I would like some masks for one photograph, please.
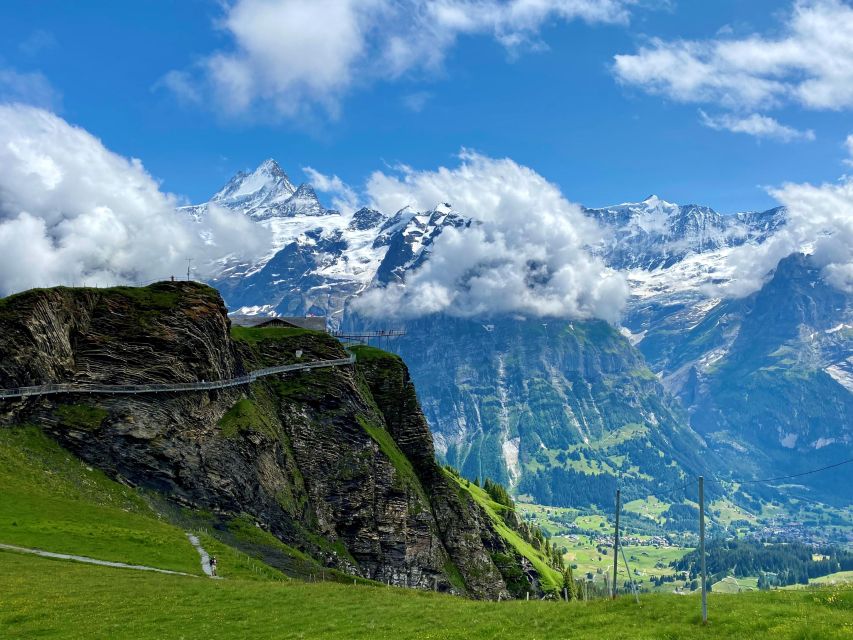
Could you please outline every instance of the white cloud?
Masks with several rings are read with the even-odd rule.
[[[547,21],[582,20],[589,23],[626,23],[629,7],[638,0],[311,0],[237,0],[227,6],[218,26],[230,38],[232,47],[211,53],[192,71],[171,71],[160,82],[183,98],[210,93],[226,114],[239,115],[258,107],[279,116],[292,117],[311,112],[316,106],[335,116],[342,97],[353,88],[379,80],[392,80],[410,71],[434,71],[440,67],[447,52],[461,35],[486,35],[496,39],[510,49],[536,44],[538,32]]]
[[[614,73],[621,82],[680,102],[713,103],[734,109],[749,109],[793,102],[809,109],[844,109],[853,107],[853,7],[839,0],[801,0],[794,3],[778,36],[751,35],[743,38],[725,37],[700,41],[654,39],[635,54],[614,56]]]
[[[321,192],[330,194],[332,197],[332,207],[344,214],[348,215],[353,213],[360,207],[358,194],[348,185],[336,175],[328,176],[310,167],[303,167],[303,171],[314,188]]]
[[[0,67],[0,102],[17,102],[30,104],[46,108],[55,109],[61,104],[61,95],[50,83],[44,75],[39,72],[19,72],[13,69]]]
[[[629,295],[624,276],[606,267],[601,260],[592,256],[586,248],[599,240],[604,232],[575,205],[567,201],[556,187],[534,171],[509,159],[494,159],[464,150],[457,167],[424,172],[401,166],[395,175],[376,171],[368,180],[367,193],[374,207],[382,211],[395,211],[407,205],[422,211],[448,200],[455,210],[478,221],[466,229],[446,228],[434,243],[430,259],[406,277],[404,284],[370,291],[355,304],[361,313],[412,317],[438,312],[464,316],[510,313],[578,318],[598,317],[616,322]]]
[[[25,105],[0,105],[0,228],[0,295],[35,286],[78,283],[111,284],[162,278],[185,271],[185,258],[193,257],[201,275],[207,275],[222,255],[258,251],[262,236],[248,218],[223,211],[213,211],[202,227],[175,212],[176,197],[161,192],[157,183],[136,159],[127,159],[107,150],[99,140],[48,111]]]
[[[757,291],[781,259],[795,252],[804,251],[811,254],[818,265],[822,267],[826,281],[841,289],[853,294],[853,176],[846,176],[837,182],[818,185],[789,183],[769,191],[787,210],[787,220],[785,225],[761,245],[744,245],[735,249],[728,258],[738,278],[722,290],[725,294],[738,297]],[[850,145],[851,160],[853,158],[853,145]]]
[[[742,133],[760,138],[770,138],[785,142],[789,142],[797,140],[804,140],[811,141],[815,139],[815,133],[811,130],[799,130],[783,124],[771,117],[755,113],[743,117],[730,114],[722,114],[718,116],[711,116],[700,109],[700,120],[703,125],[716,130],[725,130],[736,133]]]

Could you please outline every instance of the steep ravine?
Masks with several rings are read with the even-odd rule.
[[[361,349],[358,365],[271,376],[248,386],[205,392],[140,395],[58,395],[0,401],[0,426],[35,424],[89,464],[123,482],[156,493],[172,504],[208,515],[225,530],[231,522],[248,520],[329,566],[366,578],[402,586],[441,590],[485,598],[509,597],[503,573],[523,571],[535,592],[539,584],[535,570],[507,545],[481,507],[435,463],[431,437],[404,362],[379,350]],[[340,342],[325,334],[300,330],[231,328],[219,294],[201,284],[164,282],[144,288],[34,290],[0,300],[0,388],[61,382],[112,384],[185,382],[233,377],[256,368],[295,361],[299,350],[303,361],[346,357]],[[497,568],[494,558],[514,558],[517,566]]]

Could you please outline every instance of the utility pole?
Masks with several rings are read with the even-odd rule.
[[[191,276],[191,264],[193,260],[193,258],[187,258],[187,281],[189,281]]]
[[[615,527],[614,545],[613,549],[614,559],[613,574],[612,599],[616,600],[617,588],[617,576],[618,566],[619,544],[620,503],[621,497],[621,490],[617,488],[616,493],[616,504]]]
[[[699,502],[699,513],[701,573],[701,596],[702,620],[703,624],[707,624],[707,586],[706,565],[705,542],[704,492],[704,477],[700,476],[698,480]]]

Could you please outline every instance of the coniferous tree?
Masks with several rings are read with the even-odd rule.
[[[569,600],[577,599],[579,591],[577,582],[575,581],[571,567],[569,567],[563,571],[563,588],[566,589],[566,593]]]

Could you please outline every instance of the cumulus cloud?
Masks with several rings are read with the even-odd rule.
[[[613,70],[620,82],[681,102],[714,103],[737,110],[793,102],[810,109],[840,109],[853,107],[853,7],[839,0],[801,0],[795,2],[778,36],[752,35],[740,38],[721,33],[714,40],[670,40],[654,39],[635,54],[615,55]]]
[[[724,130],[736,133],[742,133],[756,137],[774,139],[784,142],[799,140],[811,141],[815,139],[814,131],[810,130],[799,130],[783,124],[771,117],[755,113],[744,117],[728,114],[713,116],[699,110],[700,120],[703,125],[716,130]]]
[[[811,254],[817,264],[822,267],[824,276],[829,283],[845,291],[853,293],[853,177],[847,175],[837,182],[814,185],[807,183],[788,183],[769,191],[787,210],[787,223],[769,239],[760,245],[744,245],[736,249],[727,257],[738,276],[733,282],[725,286],[723,293],[734,296],[743,296],[758,290],[781,259],[795,252],[803,251]]]
[[[183,272],[186,257],[193,257],[201,275],[208,275],[222,256],[258,251],[263,236],[247,218],[222,210],[213,210],[202,226],[175,212],[176,197],[163,192],[138,160],[125,158],[109,151],[96,137],[37,106],[0,105],[0,237],[0,296],[35,286],[78,283],[103,284],[144,281]]]
[[[205,102],[200,96],[211,95],[226,114],[239,115],[259,107],[288,118],[309,112],[318,106],[331,115],[337,114],[341,98],[357,85],[394,79],[410,71],[433,71],[440,68],[447,52],[461,35],[485,35],[495,38],[510,50],[536,43],[539,30],[549,20],[582,20],[589,23],[625,23],[634,0],[311,0],[237,0],[227,6],[218,26],[231,39],[231,47],[210,53],[192,70],[172,70],[160,82],[184,100]]]
[[[374,207],[382,211],[394,211],[408,205],[417,210],[426,210],[445,200],[452,202],[454,210],[477,221],[467,228],[446,228],[434,243],[430,259],[408,275],[402,284],[371,290],[355,303],[357,310],[368,315],[394,315],[413,317],[440,312],[461,316],[509,313],[577,318],[600,318],[616,322],[629,295],[624,277],[606,266],[589,252],[588,246],[599,241],[604,232],[575,205],[566,200],[558,188],[534,171],[509,159],[495,159],[464,150],[457,167],[424,172],[401,166],[395,173],[374,172],[367,183],[367,193]]]

